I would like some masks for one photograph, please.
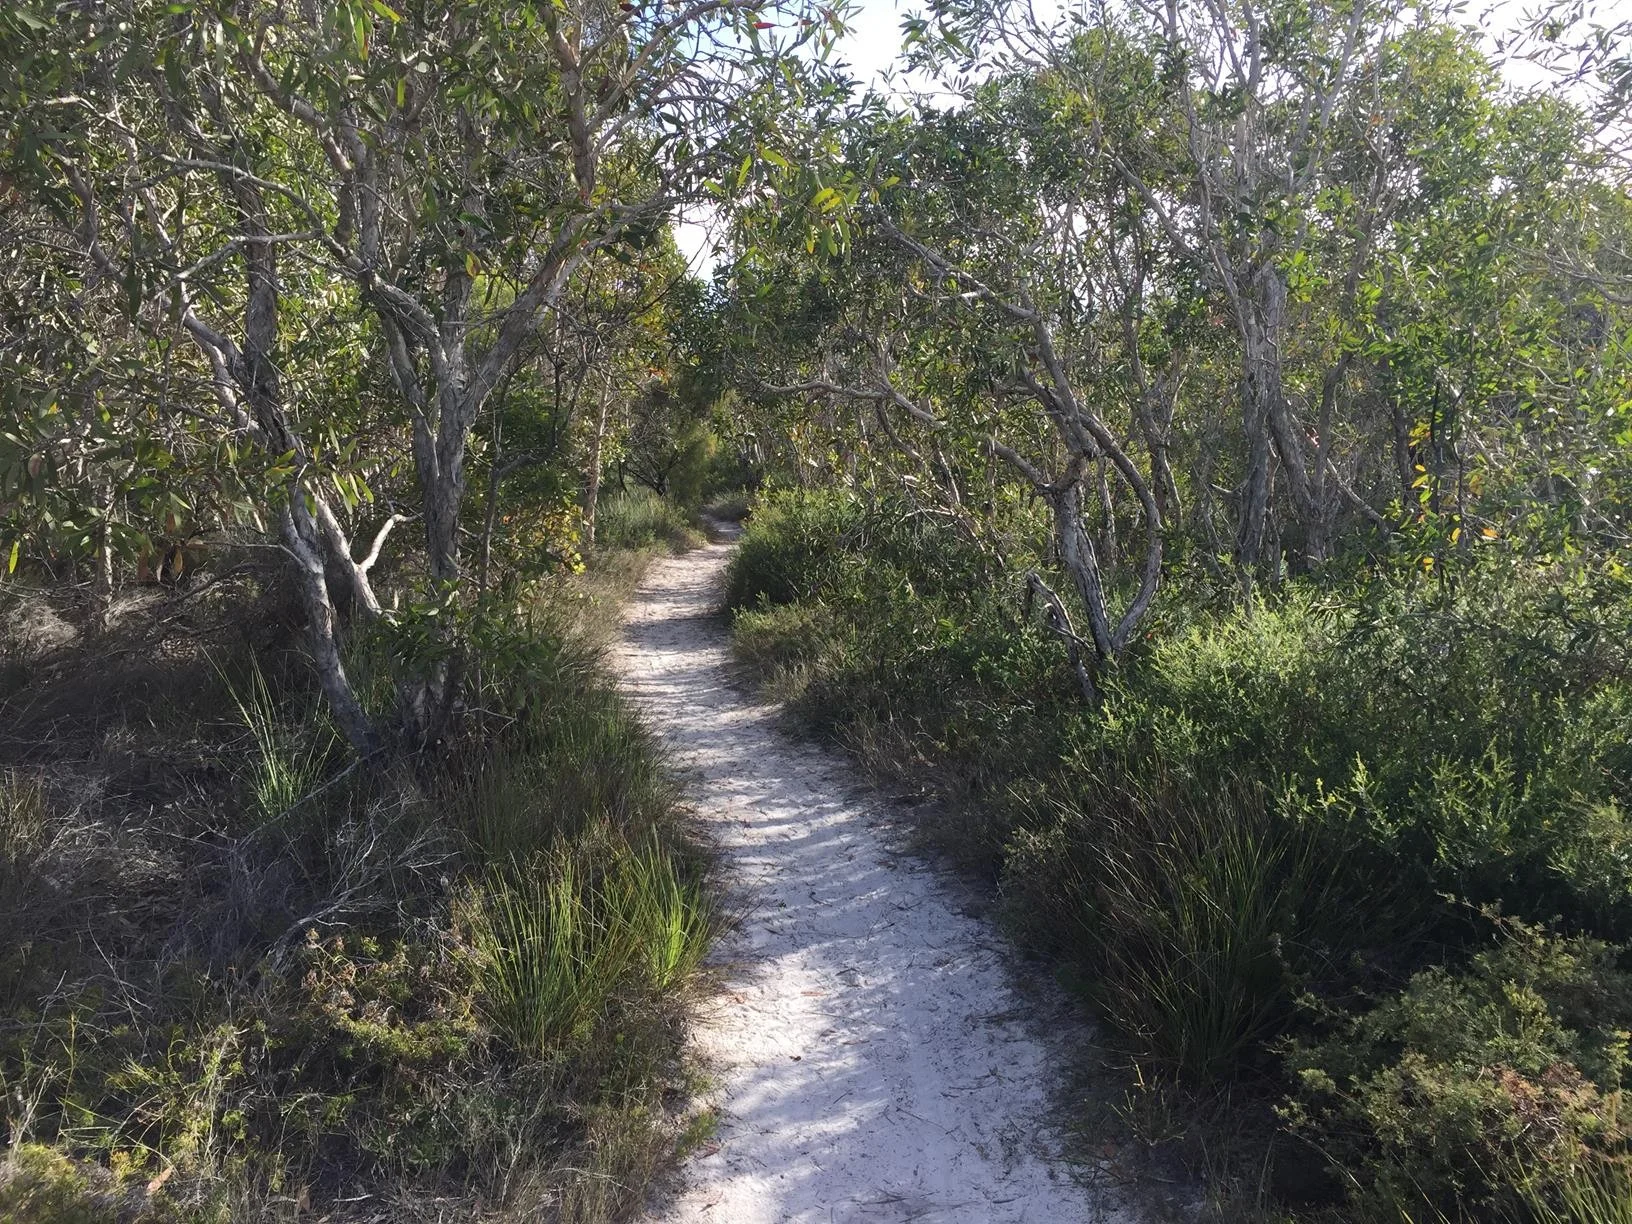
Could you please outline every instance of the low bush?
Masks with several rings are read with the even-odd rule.
[[[596,519],[596,548],[601,551],[636,550],[659,546],[680,552],[703,543],[703,536],[690,517],[674,500],[662,497],[643,487],[605,497],[598,508]]]
[[[1285,1111],[1294,1128],[1307,1135],[1331,1158],[1350,1187],[1353,1206],[1378,1218],[1403,1212],[1509,1218],[1522,1214],[1527,1199],[1563,1209],[1582,1186],[1577,1172],[1598,1153],[1620,1150],[1627,1139],[1615,1104],[1628,1067],[1627,1025],[1632,1022],[1632,984],[1607,945],[1584,937],[1558,938],[1515,920],[1501,920],[1494,946],[1478,953],[1465,968],[1434,966],[1414,974],[1402,990],[1360,1013],[1336,1017],[1333,1032],[1322,1039],[1293,1041],[1287,1062],[1297,1077],[1297,1093]]]
[[[846,556],[846,537],[864,521],[858,505],[840,493],[826,493],[771,500],[759,507],[750,530],[742,537],[729,569],[725,601],[731,610],[768,604],[783,604],[815,596],[838,562]],[[858,541],[850,539],[851,554]]]

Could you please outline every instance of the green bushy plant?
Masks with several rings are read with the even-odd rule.
[[[1329,1037],[1294,1041],[1288,1057],[1298,1092],[1286,1111],[1291,1123],[1341,1168],[1357,1212],[1398,1204],[1450,1213],[1506,1214],[1519,1210],[1521,1193],[1553,1199],[1575,1184],[1575,1171],[1593,1152],[1614,1153],[1625,1141],[1615,1104],[1628,1066],[1628,1025],[1632,1023],[1632,985],[1609,945],[1584,937],[1561,938],[1512,919],[1504,919],[1495,944],[1476,955],[1464,970],[1435,966],[1415,974],[1400,992],[1355,1015],[1338,1017]]]
[[[788,494],[763,501],[732,558],[726,580],[726,607],[736,609],[763,604],[782,604],[815,595],[832,572],[830,567],[844,556],[844,539],[863,522],[861,506],[843,492]]]
[[[186,1218],[162,1192],[162,1185],[147,1193],[141,1185],[122,1185],[105,1170],[89,1162],[76,1161],[45,1145],[21,1142],[0,1157],[0,1224],[179,1224]],[[194,1211],[193,1218],[208,1222],[215,1213]]]

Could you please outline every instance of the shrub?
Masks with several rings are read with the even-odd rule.
[[[132,1219],[138,1224],[156,1224],[173,1217],[160,1208],[149,1210],[140,1192],[123,1191],[106,1171],[94,1165],[77,1162],[41,1144],[24,1143],[13,1146],[0,1160],[0,1222],[7,1224],[117,1224]]]
[[[571,857],[557,856],[554,861],[533,859],[521,871],[493,875],[483,889],[472,916],[473,940],[479,957],[484,1011],[490,1022],[516,1049],[545,1056],[565,1040],[582,1040],[629,969],[635,950],[597,902]]]
[[[1501,921],[1498,941],[1460,970],[1436,966],[1415,974],[1402,991],[1354,1017],[1339,1017],[1329,1038],[1293,1042],[1288,1058],[1298,1087],[1287,1118],[1340,1167],[1358,1213],[1403,1207],[1448,1213],[1475,1212],[1486,1218],[1520,1210],[1520,1192],[1551,1199],[1576,1187],[1575,1172],[1590,1153],[1614,1151],[1625,1139],[1613,1105],[1628,1064],[1626,1025],[1632,1022],[1632,981],[1617,966],[1612,948],[1592,939],[1555,937],[1509,918]]]
[[[563,645],[535,666],[532,696],[517,699],[518,714],[499,750],[481,755],[455,789],[450,804],[479,857],[492,864],[518,860],[605,827],[637,841],[646,829],[666,822],[678,799],[678,790],[651,735],[635,717],[624,700],[596,670],[593,659],[574,645]]]
[[[763,604],[783,604],[814,596],[825,581],[833,576],[833,567],[843,556],[846,536],[863,522],[860,505],[840,491],[782,496],[766,500],[758,510],[732,558],[726,580],[726,606],[732,610]]]

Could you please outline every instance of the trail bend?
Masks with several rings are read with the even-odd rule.
[[[728,901],[742,916],[715,954],[725,988],[703,1007],[694,1036],[721,1116],[718,1135],[688,1162],[679,1194],[647,1216],[665,1224],[785,1224],[789,1222],[1008,1222],[1133,1224],[1137,1217],[1105,1181],[1103,1162],[1073,1167],[1059,1158],[1050,1095],[1073,1035],[1069,1019],[1045,1035],[1012,985],[1001,940],[983,920],[963,912],[954,882],[903,848],[877,798],[860,794],[851,765],[819,747],[795,743],[774,728],[775,707],[756,702],[733,682],[727,628],[716,610],[730,546],[718,543],[654,563],[632,601],[612,662],[623,684],[688,774],[698,819],[719,850]]]

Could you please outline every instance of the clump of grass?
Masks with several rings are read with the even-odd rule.
[[[459,789],[452,803],[476,853],[489,864],[519,861],[600,828],[610,828],[637,839],[643,830],[666,822],[678,798],[677,789],[649,732],[632,715],[622,697],[591,672],[585,659],[565,658],[557,661],[548,697],[536,703],[512,731],[513,743],[501,753],[488,755],[473,778]]]
[[[250,732],[256,751],[247,781],[261,819],[275,819],[288,812],[311,793],[321,779],[336,742],[333,730],[310,703],[299,717],[289,717],[277,708],[259,662],[252,659],[246,692],[232,691],[232,700],[244,727]]]
[[[38,778],[18,770],[0,770],[0,1010],[0,1015],[11,1014],[16,1007],[26,1005],[31,965],[39,959],[40,944],[61,937],[56,929],[66,902],[57,883],[50,879],[54,847],[67,821],[53,822],[48,811],[45,791]]]
[[[591,887],[569,856],[530,860],[522,871],[492,874],[483,886],[473,925],[474,942],[481,961],[484,1010],[491,1023],[518,1049],[544,1056],[572,1037],[582,1038],[626,973],[635,952],[625,935],[594,902]]]
[[[1323,869],[1304,838],[1266,817],[1261,797],[1236,790],[1198,804],[1163,796],[1097,812],[1102,847],[1096,893],[1100,909],[1096,960],[1105,966],[1104,1004],[1115,1023],[1139,1039],[1151,1059],[1203,1084],[1228,1077],[1266,1036],[1279,1032],[1291,1000],[1282,942],[1299,937],[1299,912],[1323,892]]]
[[[1632,1224],[1632,1168],[1626,1157],[1589,1156],[1575,1165],[1561,1179],[1561,1184],[1551,1196],[1535,1189],[1526,1194],[1527,1205],[1538,1224]]]
[[[652,989],[664,994],[678,988],[697,970],[718,928],[717,915],[707,893],[701,871],[688,866],[654,839],[621,859],[608,884],[614,899],[612,907],[633,937],[646,981]]]
[[[43,851],[48,835],[43,791],[38,781],[18,770],[0,770],[0,897],[7,900],[3,904],[21,896],[24,881]]]
[[[1211,795],[1197,798],[1158,775],[1142,788],[1123,780],[1058,811],[1051,828],[1020,832],[1010,844],[1003,887],[1019,933],[1076,968],[1105,1014],[1133,1041],[1143,1064],[1196,1086],[1219,1083],[1266,1061],[1262,1045],[1287,1025],[1299,974],[1343,939],[1340,927],[1363,913],[1339,887],[1331,852],[1313,830],[1279,819],[1259,790],[1244,782],[1223,785]]]
[[[89,1162],[75,1161],[43,1144],[17,1143],[0,1158],[0,1220],[10,1224],[115,1224],[126,1219],[158,1218],[142,1211],[148,1204],[140,1190],[119,1186],[108,1172]]]
[[[700,545],[706,541],[688,514],[670,501],[646,489],[642,488],[618,493],[602,501],[597,513],[596,546],[599,550],[638,550],[660,545],[678,553]]]
[[[674,856],[654,840],[638,848],[624,847],[593,867],[584,855],[564,851],[538,856],[489,873],[475,906],[472,937],[480,958],[485,1011],[494,1027],[518,1048],[542,1056],[571,1041],[583,1041],[620,991],[670,992],[697,967],[711,939],[716,921],[696,875],[686,873]]]
[[[843,648],[844,628],[836,614],[823,603],[813,601],[740,610],[733,621],[733,645],[736,653],[762,681],[769,697],[785,701],[798,698],[812,672],[841,670],[841,666],[834,658],[821,658]]]

